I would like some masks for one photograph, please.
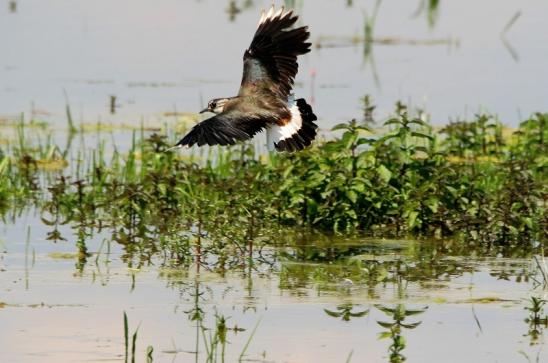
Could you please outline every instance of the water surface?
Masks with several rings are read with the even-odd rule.
[[[534,284],[535,267],[530,259],[464,256],[440,253],[449,246],[444,241],[424,242],[370,239],[335,240],[316,237],[292,237],[275,247],[263,247],[260,254],[255,254],[253,265],[243,264],[226,271],[216,271],[207,263],[175,267],[159,254],[146,261],[127,254],[125,247],[115,244],[101,245],[101,234],[89,242],[90,251],[96,252],[84,266],[77,263],[72,242],[48,242],[43,238],[50,228],[36,222],[35,217],[27,216],[16,225],[4,225],[0,271],[0,351],[5,362],[118,361],[124,358],[123,312],[127,312],[131,334],[138,325],[137,361],[144,361],[146,346],[153,346],[154,362],[205,362],[207,353],[204,340],[215,326],[215,315],[226,316],[228,329],[227,362],[237,361],[253,329],[257,326],[244,360],[267,362],[343,362],[352,354],[351,361],[390,362],[390,338],[379,340],[379,335],[388,330],[378,323],[390,323],[393,318],[382,309],[399,307],[416,312],[403,322],[417,327],[401,329],[407,346],[398,353],[410,362],[526,362],[525,354],[533,361],[545,361],[545,336],[534,339],[526,319],[530,297],[543,292]],[[34,226],[28,242],[21,232],[28,225]],[[64,236],[73,239],[68,228],[59,227]],[[197,314],[203,318],[202,324],[192,318]]]
[[[143,122],[160,123],[166,112],[183,111],[197,112],[210,98],[235,95],[240,82],[243,50],[248,46],[256,25],[260,9],[267,7],[272,1],[235,1],[237,12],[229,13],[230,1],[106,1],[31,0],[17,2],[15,10],[5,4],[0,10],[0,115],[11,116],[23,113],[64,125],[66,93],[76,121]],[[481,109],[498,114],[505,123],[514,125],[535,111],[542,111],[546,104],[548,76],[546,61],[548,47],[543,29],[548,8],[547,1],[484,0],[440,1],[429,13],[426,1],[382,1],[374,25],[373,39],[377,42],[368,47],[361,42],[352,45],[352,39],[363,38],[365,20],[372,17],[375,1],[320,0],[316,1],[285,1],[302,16],[301,24],[310,25],[314,47],[311,53],[301,58],[296,93],[312,101],[324,128],[361,116],[361,98],[366,94],[372,95],[379,120],[387,116],[396,101],[401,100],[431,112],[433,124],[444,124],[450,119],[470,117]],[[110,96],[116,96],[115,115],[110,113]]]

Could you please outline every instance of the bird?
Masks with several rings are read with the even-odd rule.
[[[310,52],[311,43],[307,42],[310,35],[307,26],[293,28],[299,17],[292,12],[282,7],[277,11],[273,4],[267,12],[263,9],[257,28],[250,45],[243,54],[243,74],[238,94],[233,97],[212,99],[200,113],[209,112],[216,114],[196,124],[173,148],[209,145],[230,145],[253,138],[257,134],[266,130],[269,149],[273,147],[280,152],[296,152],[308,147],[315,138],[317,133],[316,116],[311,107],[304,98],[297,99],[292,92],[295,77],[298,71],[297,57]]]

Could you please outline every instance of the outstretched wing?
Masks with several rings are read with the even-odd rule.
[[[268,120],[258,117],[259,115],[246,114],[236,111],[227,111],[200,122],[191,129],[189,133],[182,138],[175,146],[186,146],[190,147],[196,144],[199,146],[206,145],[230,145],[234,144],[238,141],[243,141],[251,138],[266,127]]]
[[[244,61],[243,76],[239,94],[244,95],[255,92],[257,88],[268,89],[285,100],[290,93],[298,70],[297,56],[310,52],[311,43],[305,41],[310,37],[306,26],[293,29],[288,29],[294,25],[298,18],[292,11],[285,11],[283,7],[275,13],[273,5],[267,13],[263,12],[256,32],[249,48],[245,51],[243,59]]]

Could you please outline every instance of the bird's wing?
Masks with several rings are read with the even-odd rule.
[[[244,63],[242,81],[239,94],[244,95],[252,93],[258,88],[270,90],[284,99],[290,94],[298,68],[297,56],[310,52],[311,43],[305,41],[310,37],[306,26],[293,29],[288,29],[294,25],[298,18],[292,11],[285,11],[283,7],[275,13],[273,5],[267,13],[263,12],[256,32],[249,48],[245,51],[243,59]]]
[[[199,146],[206,145],[230,145],[234,144],[238,141],[243,141],[251,138],[267,126],[268,120],[257,115],[243,113],[236,111],[227,111],[207,119],[199,123],[192,128],[189,133],[182,138],[175,146],[186,146],[190,147],[196,144]]]

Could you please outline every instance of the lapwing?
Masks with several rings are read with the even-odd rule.
[[[263,11],[256,31],[249,47],[243,54],[243,75],[238,95],[234,97],[212,99],[201,113],[212,112],[216,115],[197,124],[175,146],[230,145],[253,138],[258,132],[267,131],[267,138],[277,151],[295,152],[309,146],[316,135],[317,126],[314,122],[317,118],[309,104],[302,98],[296,99],[291,92],[298,69],[297,57],[310,51],[311,43],[307,42],[310,34],[307,26],[292,28],[299,18],[291,11],[286,11],[283,7],[276,11],[273,5],[268,12]]]

